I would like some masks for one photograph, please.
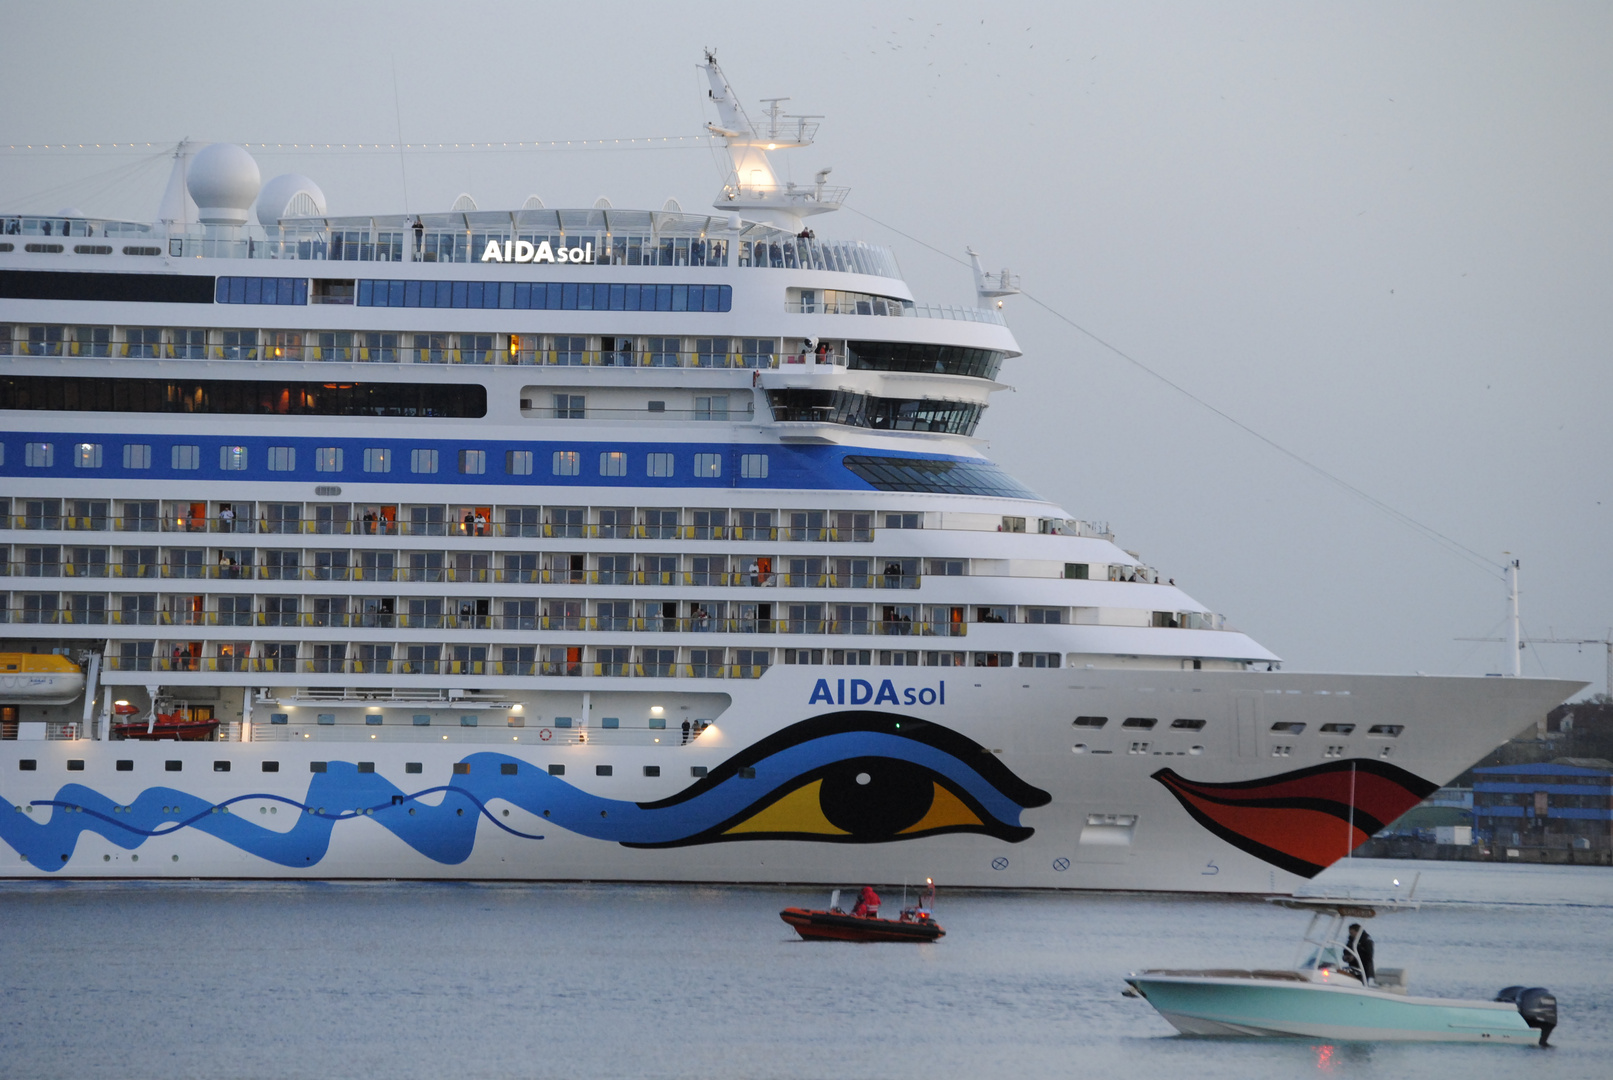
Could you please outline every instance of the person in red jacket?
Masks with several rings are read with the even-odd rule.
[[[877,918],[881,903],[880,898],[871,886],[864,886],[861,891],[858,900],[851,913],[854,917]]]

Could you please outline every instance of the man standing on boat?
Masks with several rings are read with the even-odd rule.
[[[1359,923],[1351,923],[1345,951],[1345,962],[1362,977],[1364,984],[1375,981],[1374,941]]]
[[[877,918],[881,903],[880,898],[871,886],[865,885],[860,892],[858,900],[851,913],[853,917]]]

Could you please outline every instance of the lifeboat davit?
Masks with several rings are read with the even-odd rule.
[[[51,654],[0,653],[0,703],[68,704],[84,693],[85,677],[81,668],[66,657]]]
[[[166,713],[158,712],[150,719],[132,719],[135,707],[120,703],[113,710],[121,719],[112,723],[112,732],[118,738],[134,740],[209,741],[215,739],[220,723],[217,719],[190,719],[182,712]]]

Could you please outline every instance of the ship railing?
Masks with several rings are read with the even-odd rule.
[[[251,726],[251,742],[341,742],[366,741],[403,743],[536,744],[546,747],[585,745],[633,745],[673,747],[694,743],[700,733],[692,731],[687,737],[678,729],[642,727],[557,727],[539,722],[532,725],[509,726],[494,715],[485,723],[466,725],[455,723],[452,718],[432,717],[426,724],[388,718],[391,722],[379,723],[285,724],[256,720]],[[240,731],[232,733],[231,741],[240,741]]]
[[[1007,325],[1001,310],[965,306],[938,304],[917,304],[913,302],[869,296],[854,296],[841,299],[809,301],[792,301],[785,304],[785,313],[878,316],[940,319],[998,325]]]
[[[523,661],[488,660],[480,661],[398,658],[296,659],[272,657],[225,656],[106,656],[104,670],[117,672],[298,674],[313,675],[422,675],[468,677],[491,676],[682,678],[760,678],[769,665],[737,664],[715,661],[707,663],[680,662],[531,660]]]
[[[319,535],[392,536],[400,535],[481,538],[525,537],[529,538],[654,539],[826,542],[872,542],[878,537],[875,527],[825,526],[657,525],[641,524],[497,522],[376,520],[333,521],[298,518],[264,519],[240,518],[235,519],[174,517],[50,517],[13,515],[8,526],[20,530],[65,531],[109,531],[196,534]],[[226,569],[249,571],[253,568],[183,564],[187,573],[163,576],[223,576]]]

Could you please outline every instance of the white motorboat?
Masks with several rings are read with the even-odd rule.
[[[1320,898],[1278,898],[1275,903],[1313,913],[1295,964],[1291,969],[1149,970],[1127,976],[1131,995],[1145,998],[1176,1028],[1186,1035],[1315,1038],[1344,1041],[1414,1041],[1526,1043],[1538,1040],[1543,1047],[1556,1023],[1556,998],[1543,988],[1507,987],[1492,1002],[1415,996],[1407,992],[1405,969],[1364,966],[1348,943],[1347,920],[1371,918],[1380,911],[1416,907],[1414,901],[1372,902]]]

